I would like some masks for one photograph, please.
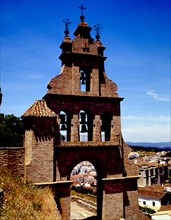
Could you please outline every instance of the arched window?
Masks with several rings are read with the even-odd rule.
[[[90,75],[89,71],[82,68],[80,70],[80,90],[84,92],[86,92],[90,91]]]
[[[70,141],[70,121],[68,115],[67,116],[66,112],[62,111],[60,111],[60,140],[66,142],[66,141]]]
[[[93,121],[91,113],[87,111],[81,110],[79,115],[80,121],[80,127],[79,132],[80,130],[79,134],[80,132],[80,141],[92,141],[92,133],[93,125]]]
[[[110,141],[111,125],[111,116],[109,112],[103,112],[102,116],[101,117],[102,122],[101,129],[101,140],[104,141]]]

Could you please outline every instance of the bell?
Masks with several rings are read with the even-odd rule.
[[[80,115],[81,120],[80,121],[81,124],[85,124],[86,114],[85,112],[81,112]]]
[[[60,114],[61,124],[65,123],[65,114]]]
[[[65,141],[65,136],[61,134],[60,135],[60,139],[61,141]]]
[[[67,130],[67,128],[65,124],[62,124],[61,127],[61,129],[59,130],[63,131]]]
[[[86,76],[85,72],[81,70],[81,77],[79,78],[83,79],[87,78],[84,76]]]
[[[81,131],[79,132],[84,133],[88,131],[86,125],[84,123],[81,127]]]
[[[81,82],[82,85],[86,84],[86,75],[82,70],[80,78]]]
[[[82,85],[85,85],[86,84],[86,80],[84,79],[82,79],[81,82]]]
[[[105,126],[103,125],[101,125],[101,131],[105,131]]]

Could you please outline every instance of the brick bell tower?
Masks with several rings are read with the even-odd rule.
[[[80,21],[74,33],[75,38],[71,41],[69,34],[69,19],[65,19],[65,36],[60,47],[62,51],[60,58],[62,66],[60,74],[51,79],[47,87],[48,89],[46,94],[42,100],[38,100],[23,114],[23,118],[25,126],[25,178],[41,185],[48,184],[54,187],[56,197],[59,201],[62,219],[70,219],[70,174],[75,165],[84,160],[91,162],[97,170],[97,213],[98,219],[110,220],[119,219],[123,217],[128,220],[147,219],[139,212],[137,194],[137,169],[132,162],[128,160],[128,155],[131,151],[127,144],[122,140],[120,117],[120,102],[124,99],[118,97],[116,84],[106,77],[104,65],[106,58],[104,55],[105,48],[100,41],[100,34],[99,36],[100,25],[95,25],[96,37],[96,41],[91,37],[90,32],[92,28],[88,26],[82,13],[80,17]],[[83,12],[83,5],[81,9]]]

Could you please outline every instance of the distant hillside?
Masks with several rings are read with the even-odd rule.
[[[135,146],[136,148],[139,147],[137,148],[153,149],[160,150],[158,151],[167,150],[165,151],[171,150],[171,142],[159,142],[155,143],[145,142],[127,142],[128,145],[134,148]]]

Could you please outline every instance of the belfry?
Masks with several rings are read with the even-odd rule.
[[[117,95],[117,85],[106,76],[104,64],[106,59],[104,52],[105,48],[100,40],[100,25],[94,25],[96,33],[95,40],[90,36],[91,29],[85,21],[83,13],[84,6],[81,6],[82,14],[81,12],[80,21],[74,33],[74,38],[72,41],[69,36],[69,27],[70,23],[69,19],[64,20],[65,28],[65,35],[60,47],[62,51],[60,56],[61,64],[61,71],[58,75],[51,79],[47,87],[47,91],[42,100],[36,100],[34,104],[23,114],[23,118],[25,126],[25,138],[24,142],[25,152],[25,178],[37,184],[48,184],[55,189],[55,195],[59,202],[62,219],[70,220],[70,185],[71,187],[70,175],[73,168],[82,161],[89,161],[96,168],[97,174],[97,219],[110,220],[123,218],[129,220],[147,219],[140,212],[138,207],[137,186],[138,172],[134,164],[128,160],[128,155],[131,150],[127,144],[123,141],[121,129],[120,116],[120,104],[123,99]]]

